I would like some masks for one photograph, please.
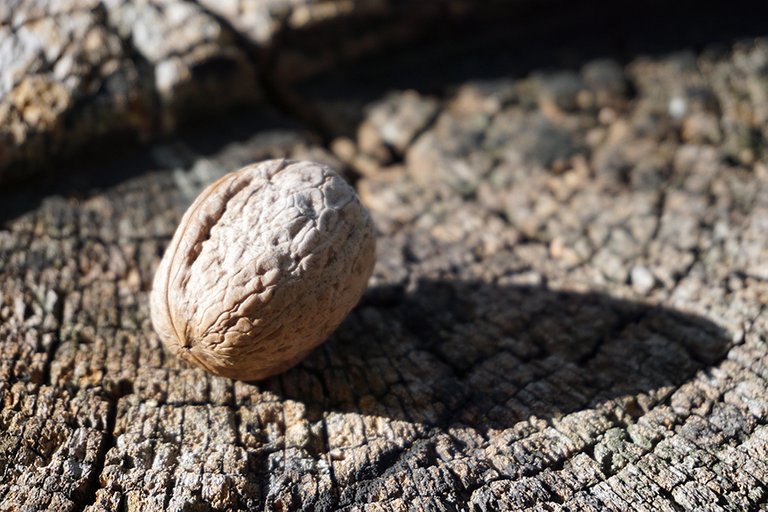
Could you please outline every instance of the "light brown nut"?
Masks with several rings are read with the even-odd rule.
[[[150,300],[152,322],[162,340],[185,360],[198,364],[214,374],[242,380],[256,380],[278,373],[296,364],[331,334],[362,296],[375,263],[375,238],[372,220],[358,199],[353,188],[331,169],[318,163],[283,160],[271,160],[249,166],[223,177],[208,187],[186,211],[156,273]]]

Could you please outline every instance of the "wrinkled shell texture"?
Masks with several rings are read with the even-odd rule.
[[[375,263],[375,239],[373,223],[352,187],[330,168],[315,163],[284,160],[271,160],[249,166],[223,177],[208,187],[187,210],[157,270],[150,301],[152,322],[163,341],[183,358],[219,375],[240,380],[256,380],[278,373],[296,364],[331,334],[362,296]]]

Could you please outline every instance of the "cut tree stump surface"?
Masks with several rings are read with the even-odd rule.
[[[469,18],[489,19],[501,11],[514,18],[533,2],[529,0],[432,0],[424,3],[405,0],[236,0],[224,2],[217,0],[4,0],[0,5],[0,182],[15,180],[49,168],[51,159],[94,151],[96,143],[105,138],[147,140],[171,134],[193,116],[209,115],[234,106],[263,103],[266,96],[279,95],[282,87],[345,62],[410,42],[435,29],[435,18],[444,30]],[[537,4],[545,6],[558,0],[538,0]]]
[[[768,128],[768,43],[757,39],[720,49],[633,58],[628,63],[598,58],[575,68],[460,82],[437,93],[396,88],[372,98],[346,93],[332,98],[297,87],[293,100],[323,128],[325,141],[266,109],[115,158],[68,165],[49,180],[3,188],[0,202],[0,510],[392,510],[766,510],[768,506],[768,178],[764,138]],[[288,372],[258,383],[237,382],[209,375],[174,358],[162,346],[149,321],[148,294],[155,269],[184,210],[205,185],[248,162],[281,156],[320,160],[345,171],[374,217],[378,232],[378,263],[365,297],[329,341]]]

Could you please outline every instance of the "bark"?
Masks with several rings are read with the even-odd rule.
[[[133,154],[62,166],[52,179],[3,188],[0,198],[0,510],[764,510],[768,501],[768,314],[768,172],[764,142],[768,45],[759,39],[717,50],[586,62],[578,67],[465,80],[434,95],[393,86],[395,93],[323,95],[329,82],[293,89],[297,103],[324,128],[328,145],[276,114],[248,112]],[[378,231],[378,262],[364,299],[329,340],[294,369],[261,382],[247,383],[212,376],[168,354],[150,324],[148,297],[154,272],[182,213],[204,186],[249,162],[282,156],[319,160],[344,170],[371,211]],[[376,76],[409,64],[382,60]]]

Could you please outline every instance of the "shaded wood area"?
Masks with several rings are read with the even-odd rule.
[[[765,137],[768,132],[768,41],[755,38],[722,46],[617,58],[589,55],[570,66],[509,68],[503,59],[492,76],[474,77],[472,64],[441,67],[431,51],[370,62],[282,91],[280,106],[302,119],[290,119],[265,107],[248,110],[155,144],[87,161],[65,163],[46,179],[7,186],[0,191],[0,510],[380,510],[765,510],[768,505],[768,177]],[[154,272],[184,210],[204,186],[249,162],[282,156],[323,161],[343,171],[373,215],[377,230],[378,262],[365,297],[332,337],[297,367],[263,382],[249,383],[214,377],[171,356],[162,346],[149,321],[148,296]],[[395,70],[414,70],[414,62],[432,63],[442,86],[406,81]],[[368,85],[388,74],[393,81]],[[499,57],[482,50],[487,63]]]

